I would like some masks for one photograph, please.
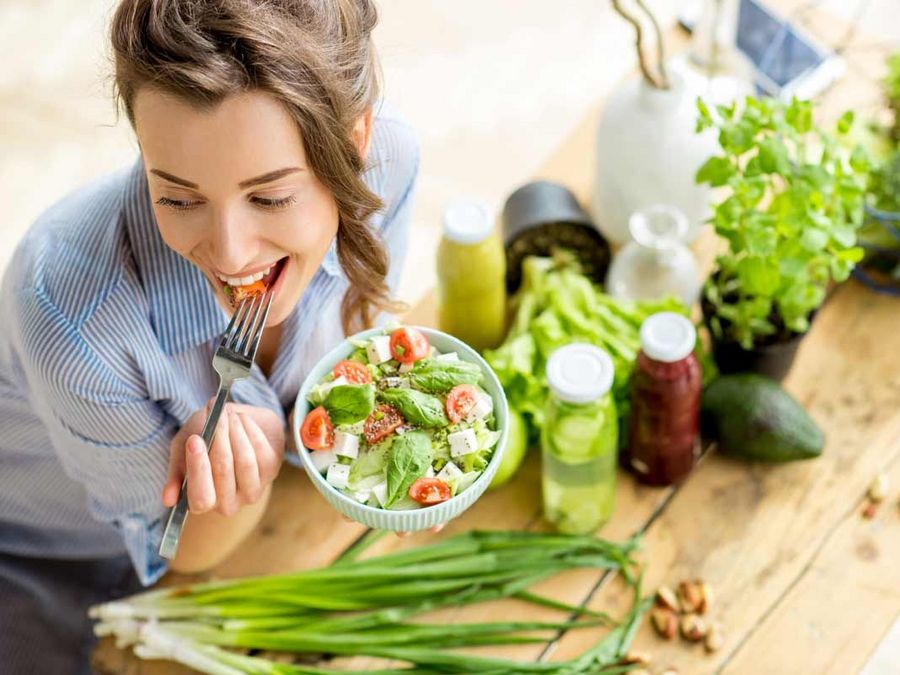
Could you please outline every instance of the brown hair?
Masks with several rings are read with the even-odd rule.
[[[368,225],[369,217],[383,206],[381,200],[368,189],[361,177],[365,165],[351,134],[354,123],[374,104],[378,94],[377,63],[370,35],[378,17],[371,0],[122,0],[115,11],[111,27],[117,97],[133,124],[133,100],[139,87],[147,85],[175,95],[200,108],[213,107],[231,94],[252,90],[266,91],[281,101],[297,122],[312,170],[335,198],[339,213],[337,248],[340,263],[350,283],[341,303],[341,321],[347,335],[372,324],[378,310],[397,311],[403,306],[390,300],[386,277],[389,261],[384,245]]]

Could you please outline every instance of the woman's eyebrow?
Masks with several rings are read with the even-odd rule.
[[[245,188],[274,181],[292,173],[303,171],[301,167],[289,167],[269,172],[256,177],[239,182],[239,188]],[[195,183],[158,169],[151,169],[150,172],[170,182],[196,190],[199,186]]]
[[[192,182],[178,177],[164,171],[156,169],[151,169],[150,172],[170,182],[175,183],[190,188],[195,189],[199,187],[198,184]]]
[[[299,167],[288,167],[266,173],[259,176],[242,181],[238,184],[240,188],[245,188],[270,182],[277,180],[289,174],[302,171],[303,169]]]

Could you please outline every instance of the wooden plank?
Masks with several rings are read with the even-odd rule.
[[[761,642],[752,650],[743,643],[758,623],[771,614],[797,579],[810,574],[810,564],[830,534],[856,504],[874,474],[890,461],[897,461],[900,430],[900,348],[885,348],[885,341],[899,329],[897,300],[871,293],[854,282],[841,287],[821,311],[785,384],[825,431],[828,441],[821,459],[767,467],[712,456],[698,468],[649,529],[645,540],[647,589],[689,578],[702,578],[714,587],[718,601],[713,614],[726,626],[726,645],[717,655],[707,656],[681,642],[663,643],[644,625],[634,647],[654,653],[660,665],[673,665],[683,673],[714,673],[746,649],[741,665],[728,672],[757,673],[762,672],[819,673],[817,669],[761,670],[756,667]],[[553,659],[571,657],[596,638],[586,631],[566,634],[553,649]],[[622,611],[627,602],[616,585],[603,585],[589,606]],[[886,624],[877,625],[878,616],[868,617],[873,631],[885,631]],[[836,643],[834,649],[848,649],[848,643]]]
[[[777,672],[837,674],[859,672],[900,613],[900,513],[897,507],[897,488],[900,484],[900,424],[893,424],[884,429],[875,445],[886,453],[881,457],[893,488],[872,521],[861,517],[862,492],[841,506],[844,510],[843,518],[833,530],[825,533],[823,543],[774,609],[750,634],[732,659],[726,662],[724,673]],[[894,673],[900,667],[900,662],[894,662]]]

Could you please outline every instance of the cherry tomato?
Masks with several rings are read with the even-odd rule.
[[[364,433],[367,443],[371,445],[378,443],[404,423],[404,420],[400,412],[392,406],[385,404],[381,404],[375,409],[366,420],[364,426]]]
[[[449,393],[446,400],[446,410],[448,417],[452,423],[456,424],[464,420],[472,410],[478,401],[479,391],[473,386],[469,384],[461,384],[454,387]]]
[[[365,384],[373,381],[371,374],[366,366],[358,361],[348,360],[342,360],[334,366],[333,373],[335,380],[342,375],[349,383],[358,384]]]
[[[301,438],[305,447],[311,450],[327,450],[332,447],[334,439],[334,427],[325,408],[320,406],[311,411],[305,418],[301,427]]]
[[[418,479],[410,486],[408,494],[412,499],[421,504],[428,505],[434,505],[448,500],[451,496],[451,488],[447,483],[439,479],[423,477]]]
[[[430,349],[430,344],[426,336],[420,331],[411,327],[402,327],[393,332],[390,339],[390,350],[393,358],[402,363],[412,363],[428,356]]]

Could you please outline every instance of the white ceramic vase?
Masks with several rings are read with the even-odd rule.
[[[631,213],[653,204],[669,204],[681,210],[688,220],[687,242],[694,241],[710,212],[711,192],[708,187],[695,184],[694,178],[699,167],[718,150],[717,138],[711,130],[696,135],[695,130],[697,116],[696,97],[685,85],[684,78],[677,73],[670,73],[670,89],[656,89],[642,78],[629,78],[612,95],[602,114],[597,131],[593,215],[598,227],[611,242],[622,245],[630,240],[628,222]]]

